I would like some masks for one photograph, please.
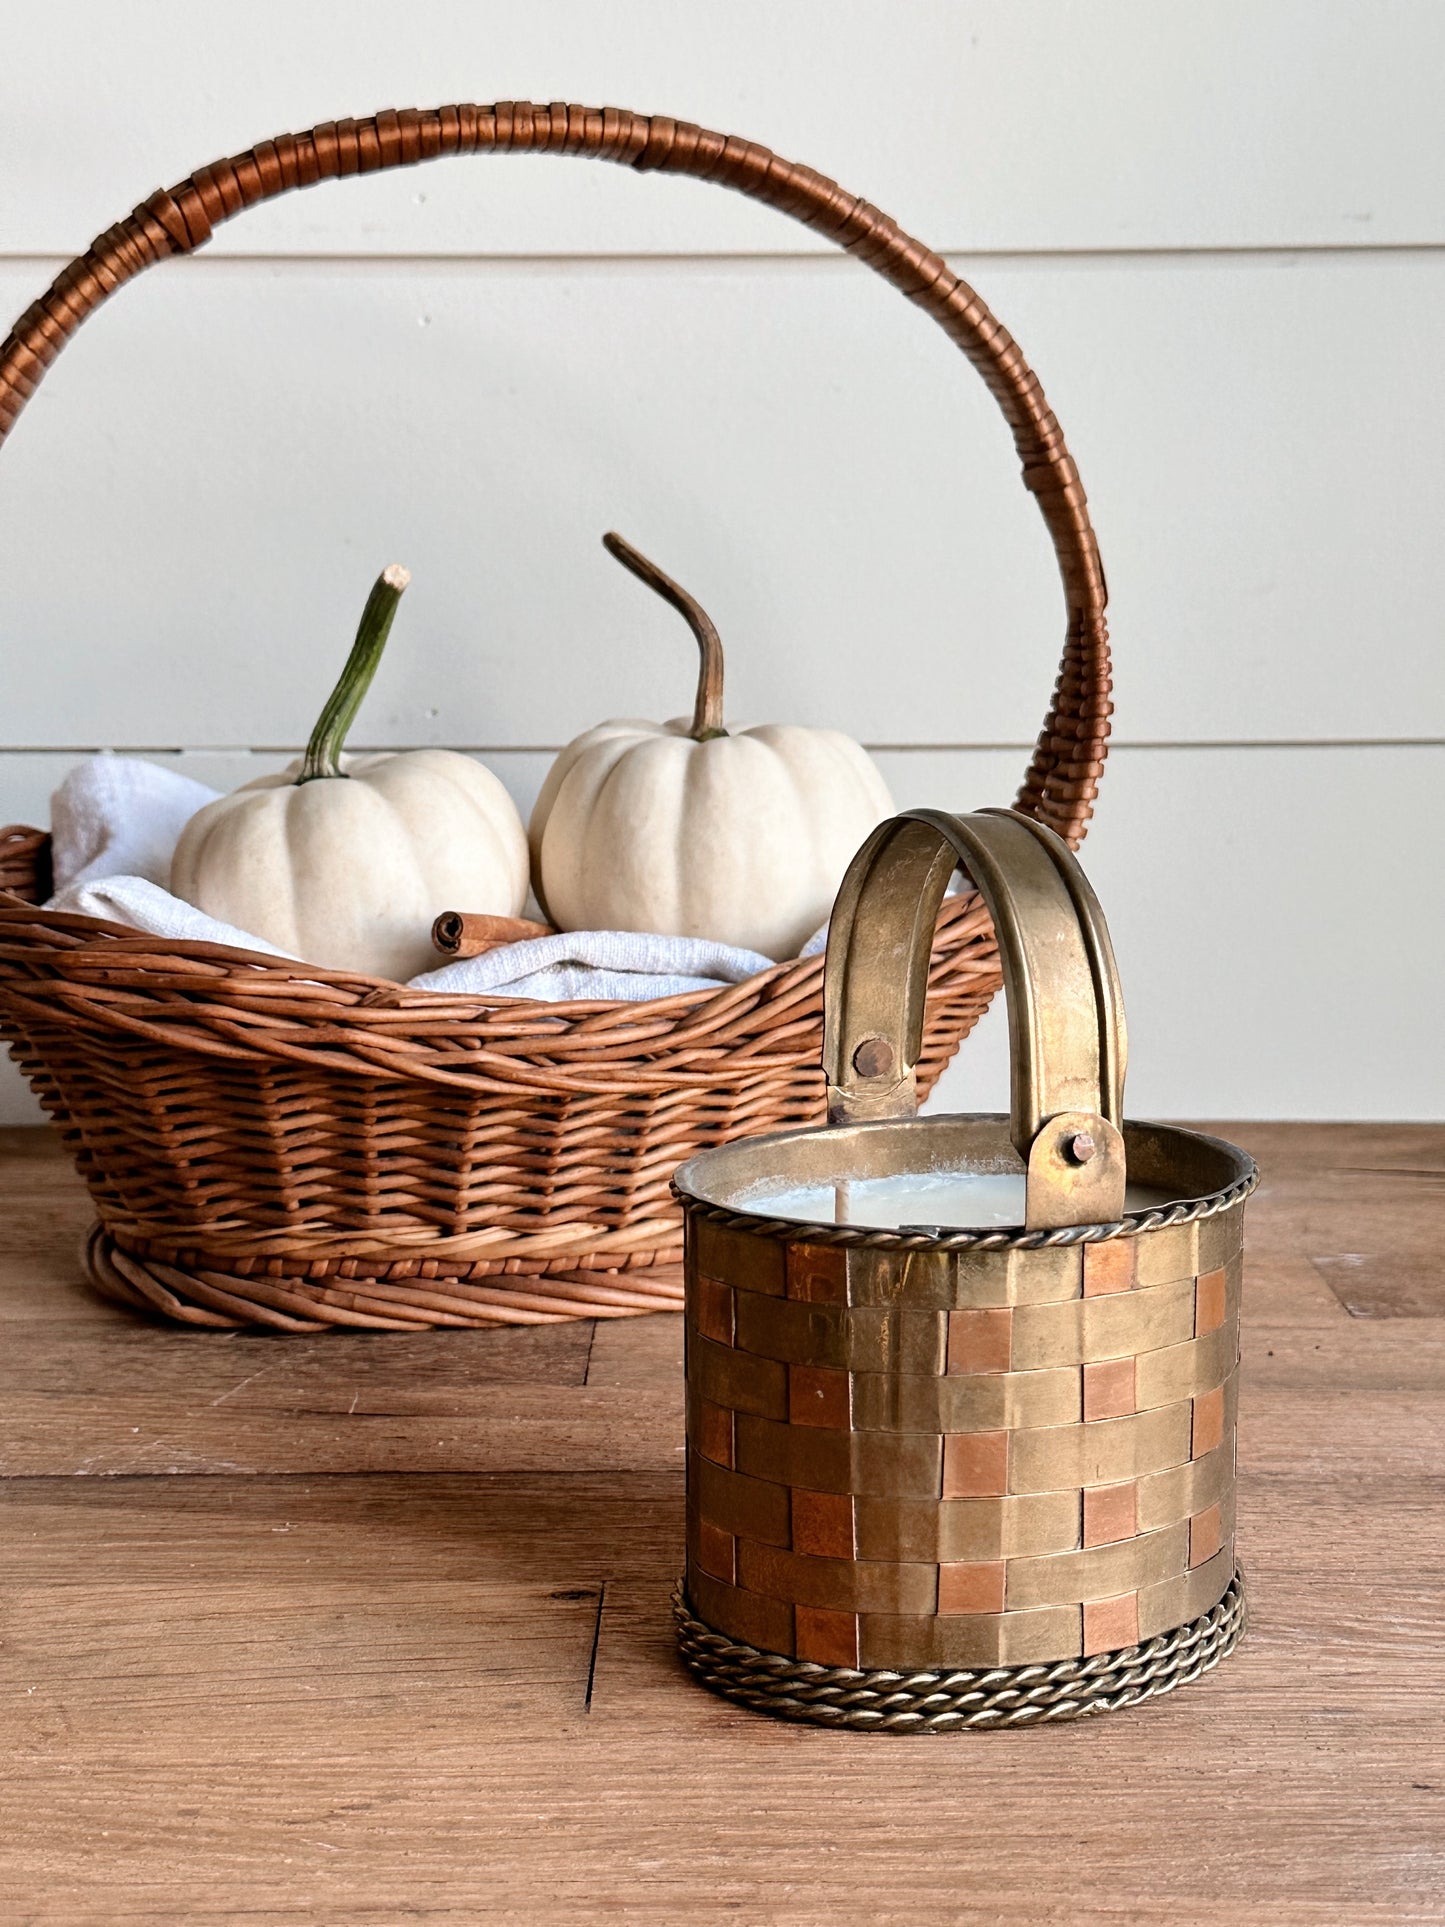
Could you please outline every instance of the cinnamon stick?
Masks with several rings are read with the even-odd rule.
[[[450,959],[465,959],[483,954],[499,946],[554,934],[553,926],[527,919],[480,913],[449,911],[437,916],[432,929],[432,942],[438,951]]]

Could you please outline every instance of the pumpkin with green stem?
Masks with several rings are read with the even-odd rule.
[[[173,855],[171,891],[205,912],[316,965],[402,981],[438,965],[429,932],[438,913],[455,907],[515,917],[524,907],[528,889],[528,850],[522,819],[497,776],[470,757],[440,748],[345,757],[342,748],[381,659],[409,572],[393,565],[378,578],[367,602],[349,659],[313,731],[303,758],[281,775],[263,777],[205,806],[186,824]]]
[[[698,640],[701,662],[693,717],[661,723],[627,719],[604,722],[580,735],[561,752],[548,774],[529,823],[535,889],[551,920],[563,929],[611,929],[710,938],[780,959],[792,957],[826,920],[849,859],[876,825],[894,813],[894,803],[874,762],[857,742],[837,730],[767,723],[730,734],[723,719],[723,650],[716,628],[694,598],[614,533],[603,538],[607,551],[682,614]]]

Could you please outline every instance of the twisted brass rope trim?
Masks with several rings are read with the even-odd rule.
[[[694,1617],[681,1580],[673,1593],[673,1609],[682,1661],[703,1685],[738,1704],[785,1719],[853,1730],[931,1733],[959,1730],[1004,1730],[1026,1725],[1056,1724],[1130,1707],[1195,1681],[1233,1651],[1246,1627],[1242,1572],[1237,1570],[1220,1602],[1194,1621],[1130,1648],[1055,1663],[974,1671],[863,1671],[829,1667],[765,1652],[727,1638]]]
[[[1251,1162],[1249,1172],[1226,1188],[1197,1200],[1186,1201],[1131,1214],[1116,1222],[1041,1230],[935,1229],[906,1232],[858,1225],[814,1224],[766,1218],[702,1201],[673,1185],[673,1194],[690,1215],[725,1229],[740,1229],[755,1237],[810,1244],[831,1244],[870,1249],[925,1250],[1024,1250],[1098,1242],[1138,1235],[1214,1217],[1249,1197],[1260,1181],[1257,1167]]]

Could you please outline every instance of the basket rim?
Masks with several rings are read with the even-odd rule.
[[[38,925],[47,930],[76,933],[87,941],[57,951],[70,962],[120,956],[131,960],[160,956],[216,967],[215,972],[196,972],[201,982],[212,982],[224,970],[258,979],[268,977],[358,994],[358,1006],[404,1008],[412,998],[417,1009],[460,1012],[495,1008],[535,1010],[557,1014],[699,1008],[737,991],[769,987],[790,974],[817,973],[823,968],[824,952],[781,960],[739,982],[652,999],[548,999],[421,989],[387,979],[310,964],[305,961],[201,939],[170,938],[83,913],[52,911],[0,887],[0,943],[6,930]],[[946,899],[938,920],[939,930],[958,920],[959,908],[976,908],[979,893],[970,887]],[[154,974],[165,977],[163,965]]]
[[[560,1097],[675,1096],[797,1061],[799,1025],[813,1023],[824,971],[824,955],[784,961],[738,983],[642,1001],[497,998],[422,990],[203,941],[161,938],[104,920],[41,908],[0,890],[0,1017],[9,1029],[71,1023],[218,1060],[300,1064],[353,1077],[400,1077],[471,1095],[514,1095],[519,1087]],[[999,985],[986,909],[974,894],[947,898],[935,938],[935,969],[965,979],[947,986],[987,1001]]]
[[[1197,1197],[1128,1211],[1118,1220],[1036,1230],[1021,1227],[945,1227],[924,1231],[770,1216],[715,1202],[688,1188],[697,1165],[717,1153],[701,1152],[680,1166],[671,1185],[672,1194],[689,1218],[785,1244],[834,1245],[844,1248],[908,1252],[1026,1250],[1100,1242],[1139,1236],[1220,1215],[1246,1200],[1258,1186],[1260,1175],[1254,1157],[1224,1140],[1176,1125],[1154,1126],[1142,1120],[1126,1119],[1124,1129],[1159,1129],[1174,1137],[1197,1141],[1230,1156],[1237,1174],[1224,1184]],[[757,1145],[826,1135],[831,1126],[811,1126],[767,1134],[751,1141]],[[967,1121],[1005,1123],[1004,1113],[966,1113]],[[863,1131],[896,1129],[896,1120],[851,1127]]]
[[[183,962],[215,965],[260,978],[268,976],[325,989],[360,992],[356,1008],[401,1008],[405,997],[427,1000],[418,1008],[456,1011],[506,1008],[590,1014],[621,1009],[655,1010],[705,1002],[719,995],[717,990],[701,989],[662,999],[630,1000],[617,999],[559,1000],[412,988],[392,980],[336,970],[277,955],[204,940],[163,937],[109,920],[34,906],[0,888],[0,942],[7,930],[37,923],[56,931],[72,931],[91,940],[60,952],[71,962],[120,955],[140,970],[140,960],[163,954]],[[798,966],[821,962],[821,957],[787,959],[744,980],[748,987],[761,985]],[[196,982],[215,982],[215,976],[197,973]],[[163,965],[150,974],[162,979],[168,974]]]

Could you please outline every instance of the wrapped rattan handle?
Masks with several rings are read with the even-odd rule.
[[[1027,1167],[1027,1227],[1038,1228],[1117,1221],[1124,1208],[1125,1158],[1120,1128],[1127,1044],[1122,996],[1107,926],[1091,886],[1067,845],[1044,825],[1013,810],[987,810],[963,817],[920,809],[881,824],[855,856],[841,886],[830,926],[825,979],[825,1051],[831,1123],[912,1116],[916,1108],[914,1070],[921,1048],[928,965],[937,912],[951,874],[961,862],[990,908],[998,941],[1009,1012],[1012,1073],[1011,1139]]]
[[[790,214],[855,254],[934,317],[981,373],[1013,431],[1026,486],[1034,492],[1054,543],[1067,604],[1067,632],[1059,681],[1018,804],[1076,845],[1088,821],[1107,742],[1110,678],[1103,575],[1082,487],[1057,423],[1017,345],[974,292],[941,260],[875,208],[809,168],[779,159],[763,146],[660,116],[641,116],[623,109],[505,103],[380,112],[369,119],[324,123],[303,134],[284,135],[200,170],[170,190],[159,191],[94,242],[21,317],[0,349],[0,441],[70,335],[115,289],[158,260],[202,246],[220,221],[293,188],[459,153],[535,151],[577,155],[717,181]]]

